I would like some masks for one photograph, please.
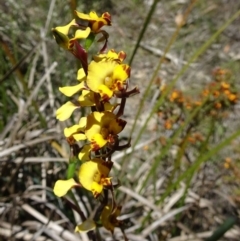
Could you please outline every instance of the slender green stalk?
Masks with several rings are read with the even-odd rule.
[[[143,27],[140,33],[136,44],[131,57],[129,63],[129,65],[131,65],[135,56],[136,53],[140,45],[140,43],[148,26],[155,9],[157,4],[160,0],[154,0],[154,1],[148,13],[144,23],[143,26]]]
[[[210,237],[205,240],[206,241],[216,241],[218,240],[229,230],[237,223],[237,218],[235,217],[230,217],[224,221],[221,225]]]

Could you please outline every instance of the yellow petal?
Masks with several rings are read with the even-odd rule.
[[[60,32],[65,35],[68,35],[69,30],[71,26],[76,25],[76,22],[74,18],[70,23],[64,26],[60,26],[55,28],[55,31],[56,29],[59,33]]]
[[[114,49],[112,49],[108,51],[107,56],[108,58],[117,59],[118,59],[118,54],[116,53]]]
[[[96,227],[96,226],[95,222],[91,219],[89,219],[85,220],[82,224],[76,226],[75,231],[76,232],[87,232],[95,229]]]
[[[116,119],[116,115],[113,113],[106,111],[101,113],[102,115],[101,121],[101,125],[105,127],[105,128],[109,128],[110,123],[114,120]],[[94,114],[96,113],[98,112],[94,112]]]
[[[85,145],[81,150],[78,155],[79,160],[84,161],[88,161],[90,158],[89,157],[91,150],[91,145]]]
[[[118,106],[116,105],[112,105],[111,103],[107,102],[105,102],[104,105],[104,110],[107,111],[111,112]]]
[[[78,18],[85,20],[91,20],[92,18],[88,15],[90,14],[86,14],[76,11],[75,10],[75,14],[76,14]]]
[[[79,181],[84,188],[90,191],[92,190],[92,185],[94,181],[94,178],[95,176],[98,177],[98,182],[100,179],[100,174],[97,167],[98,164],[96,162],[88,161],[86,162],[85,162],[80,166],[79,173]]]
[[[52,31],[54,37],[58,45],[60,45],[62,48],[67,49],[68,49],[69,44],[69,40],[68,36],[62,33],[57,31],[57,30],[53,28]]]
[[[69,137],[74,134],[78,132],[84,132],[84,131],[86,124],[86,117],[82,117],[79,122],[79,124],[74,125],[70,127],[64,129],[64,135],[67,137]]]
[[[112,232],[113,232],[114,228],[119,226],[120,222],[117,218],[121,213],[121,206],[117,206],[113,211],[112,208],[110,205],[106,205],[108,206],[105,206],[102,212],[101,217],[102,225],[108,230]]]
[[[76,133],[78,134],[73,134],[73,138],[77,141],[81,141],[86,140],[86,135],[81,133]]]
[[[126,58],[126,53],[123,51],[118,52],[120,53],[115,53],[117,52],[113,49],[112,49],[110,50],[109,50],[107,54],[100,54],[93,56],[94,61],[97,62],[103,61],[107,61],[107,59],[111,59],[116,61],[120,63]]]
[[[79,101],[81,106],[93,106],[95,105],[94,98],[94,92],[87,90],[83,90],[81,95],[79,96],[78,101]]]
[[[56,118],[60,120],[61,121],[63,121],[69,118],[72,114],[75,109],[80,108],[74,104],[70,101],[69,101],[63,105],[58,109],[57,108],[56,114]]]
[[[102,98],[102,99],[107,100],[109,100],[113,95],[113,91],[109,89],[106,85],[99,85],[98,90],[99,93]]]
[[[104,114],[105,113],[95,112],[91,113],[93,114],[88,115],[87,120],[86,130],[85,133],[89,141],[91,141],[92,137],[97,133],[100,133],[101,129],[101,119]]]
[[[91,141],[91,148],[93,151],[97,151],[98,150],[107,144],[108,141],[105,139],[103,137],[100,133],[96,133],[96,134],[92,136]]]
[[[99,16],[95,13],[97,12],[92,11],[88,14],[85,14],[75,11],[75,13],[77,16],[79,18],[83,20],[89,21],[91,28],[91,29],[94,33],[98,33],[100,29],[103,25],[111,25],[111,15],[107,12],[103,13],[101,17],[97,17]]]
[[[96,182],[93,182],[91,188],[91,192],[92,190],[93,195],[95,198],[99,196],[99,193],[100,195],[103,189],[103,185]]]
[[[73,125],[73,126],[66,128],[64,128],[64,133],[65,137],[69,137],[73,135],[75,133],[80,129],[81,129],[79,125]]]
[[[109,131],[113,134],[117,135],[118,134],[123,130],[127,122],[125,120],[119,119],[113,119],[109,124]]]
[[[109,168],[104,160],[97,158],[94,159],[86,162],[85,162],[80,166],[79,173],[79,180],[82,186],[93,193],[94,197],[96,197],[102,192],[103,186],[105,184],[102,183],[104,180],[108,175],[110,171],[110,168]]]
[[[120,51],[118,54],[118,58],[121,62],[125,60],[124,59],[126,58],[126,53],[124,51]]]
[[[76,36],[72,39],[70,40],[77,39],[83,39],[87,38],[91,31],[92,30],[88,27],[84,30],[79,30],[81,29],[76,30],[75,35]]]
[[[73,86],[60,87],[59,89],[61,93],[62,92],[65,95],[69,97],[70,97],[82,89],[86,88],[85,87],[84,82],[81,82],[80,84]]]
[[[73,186],[78,185],[74,180],[72,177],[71,179],[67,180],[58,180],[55,184],[53,191],[56,196],[61,197],[65,195]]]
[[[96,123],[100,123],[101,122],[104,115],[104,112],[96,112],[98,111],[94,112],[90,115],[87,117],[87,121],[90,121],[88,122],[93,121],[94,125]],[[90,119],[91,117],[91,120]]]
[[[129,77],[130,71],[129,67],[130,68],[128,65],[117,65],[114,70],[113,73],[113,77],[112,77],[113,79],[118,81],[125,82],[125,80]]]
[[[79,121],[79,124],[80,128],[84,129],[86,126],[87,121],[87,117],[81,117]]]
[[[82,68],[78,70],[77,76],[77,80],[81,81],[85,80],[86,76],[85,72],[83,68]]]
[[[99,18],[95,11],[91,11],[89,14],[89,17],[93,20],[98,20]]]

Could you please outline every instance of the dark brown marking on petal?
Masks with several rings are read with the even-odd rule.
[[[91,142],[91,146],[93,151],[96,151],[100,149],[100,146],[95,142],[97,141],[92,140]]]
[[[126,58],[126,53],[124,51],[120,51],[118,54],[118,58],[122,61]]]
[[[122,127],[122,130],[124,128],[127,122],[125,120],[121,119],[116,119],[116,120],[118,124],[118,125]]]
[[[107,25],[111,25],[111,15],[107,12],[106,12],[102,14],[102,19],[103,17],[106,21],[107,23]]]
[[[113,165],[113,162],[111,161],[106,161],[108,162],[104,162],[101,164],[105,166],[109,169],[109,173]]]

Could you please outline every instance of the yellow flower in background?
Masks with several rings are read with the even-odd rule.
[[[95,13],[97,12],[92,11],[88,14],[81,13],[77,11],[75,11],[76,16],[81,19],[87,21],[88,21],[88,27],[90,27],[92,32],[94,33],[98,33],[102,26],[106,25],[111,26],[111,15],[107,12],[103,13],[101,17],[97,17],[99,16]]]
[[[93,151],[94,151],[98,150],[104,146],[108,143],[114,145],[115,141],[115,139],[119,133],[123,130],[127,122],[123,120],[116,117],[116,115],[110,112],[107,111],[103,112],[94,112],[87,116],[87,123],[85,131],[85,134],[87,138],[91,143],[91,147]]]
[[[97,158],[96,158],[89,161],[85,162],[80,166],[79,173],[79,181],[82,186],[86,189],[92,192],[95,198],[99,196],[105,186],[111,186],[111,181],[109,177],[108,176],[113,164],[112,162],[107,162],[101,159]]]
[[[105,228],[113,233],[115,227],[119,227],[121,222],[122,221],[117,220],[117,217],[120,216],[122,207],[120,206],[115,207],[112,211],[112,209],[110,205],[106,205],[108,206],[105,206],[102,212],[101,217],[102,224]]]
[[[115,59],[111,58],[101,58],[101,61],[97,61],[93,60],[88,67],[88,76],[86,77],[83,70],[79,69],[77,79],[77,80],[86,82],[87,87],[94,92],[99,93],[103,100],[108,100],[116,93],[120,92],[124,90],[127,83],[127,80],[130,76],[130,66],[125,64],[119,64]]]

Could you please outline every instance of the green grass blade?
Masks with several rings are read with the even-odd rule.
[[[204,241],[215,241],[219,240],[222,236],[236,224],[237,220],[237,218],[235,217],[229,217],[229,218],[225,220],[222,224],[212,235],[213,236],[211,236]]]
[[[132,63],[134,58],[138,48],[139,48],[140,44],[141,41],[148,26],[155,9],[157,4],[160,0],[154,0],[154,1],[148,13],[144,23],[143,26],[143,27],[140,33],[136,44],[130,59],[129,64],[130,66]]]

